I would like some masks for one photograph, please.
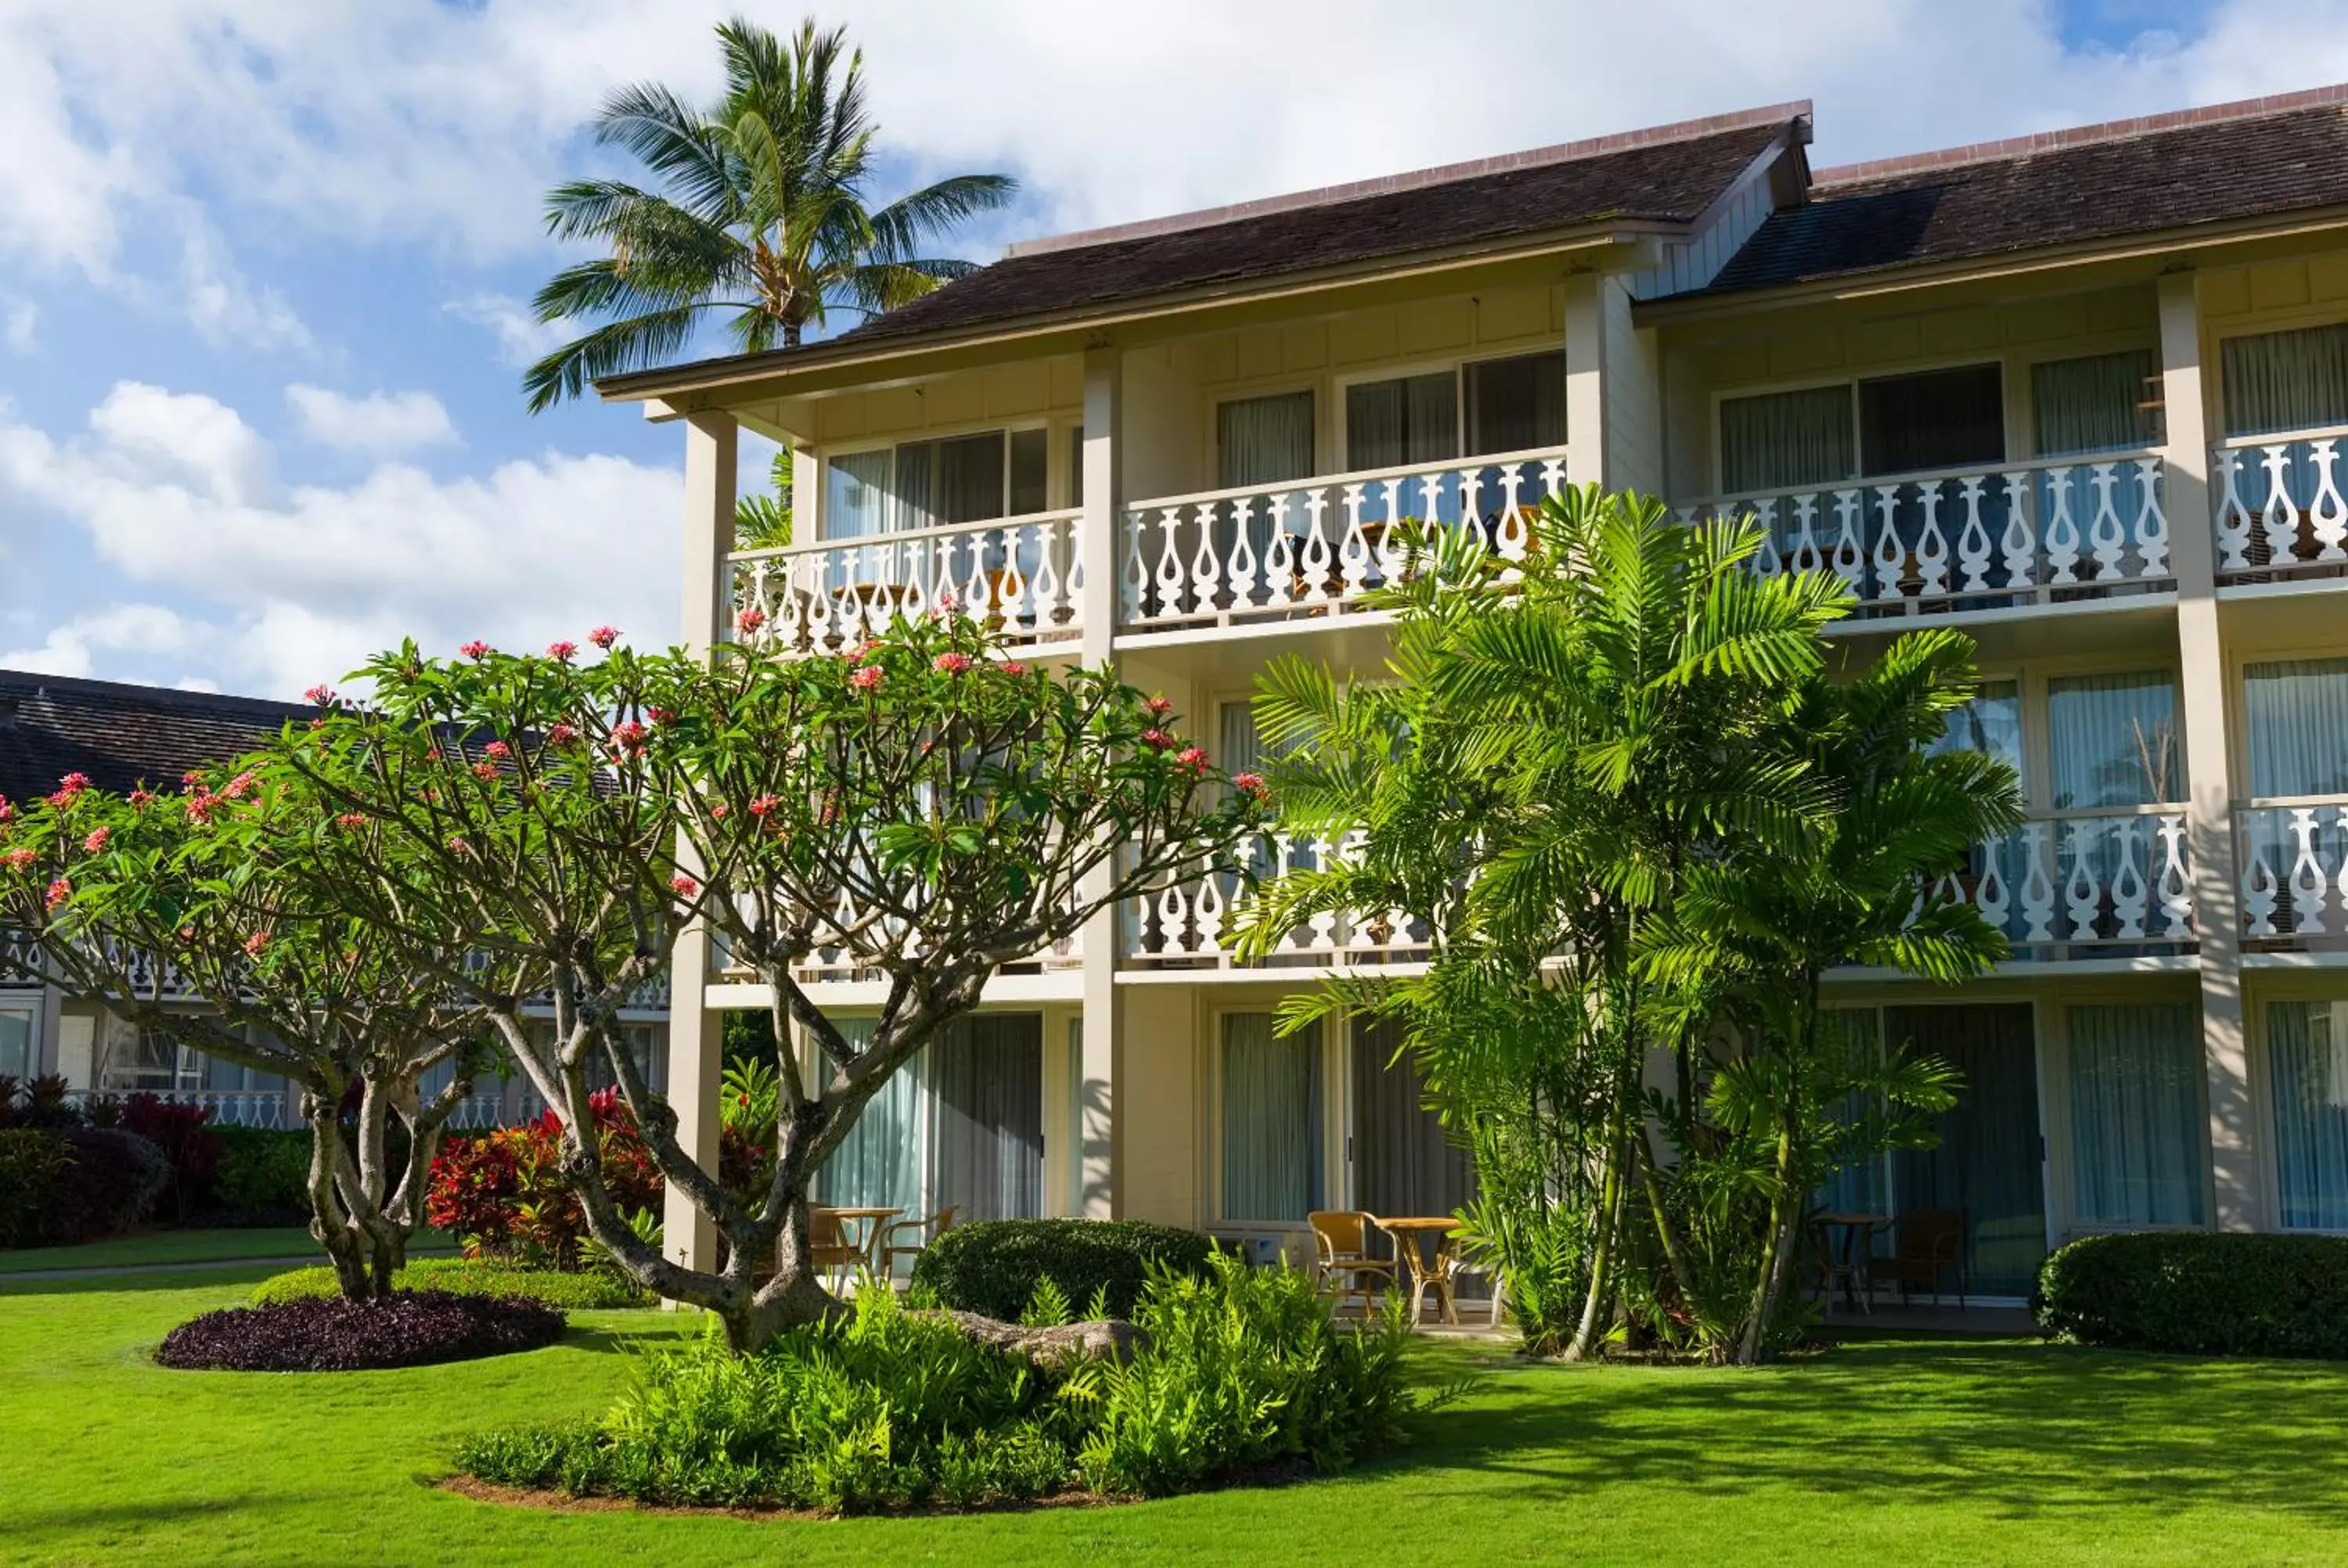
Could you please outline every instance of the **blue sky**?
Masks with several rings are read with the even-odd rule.
[[[515,390],[519,364],[551,341],[521,304],[564,256],[542,239],[538,197],[552,180],[606,164],[580,129],[611,87],[649,76],[702,95],[716,77],[708,25],[732,8],[672,0],[8,0],[0,17],[0,665],[285,696],[407,632],[441,648],[473,635],[525,647],[609,620],[656,641],[675,628],[678,436],[592,402],[530,418]],[[1128,219],[1798,97],[1815,100],[1822,164],[2348,79],[2348,5],[2305,0],[1817,1],[1799,6],[1579,0],[1147,5],[1008,0],[985,7],[856,3],[826,10],[864,44],[895,187],[955,169],[1007,169],[1027,187],[1017,210],[963,236],[964,252],[983,258],[1017,235]],[[741,9],[782,29],[802,10],[742,0]]]

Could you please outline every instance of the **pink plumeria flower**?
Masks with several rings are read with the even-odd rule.
[[[135,809],[142,810],[153,803],[158,796],[153,793],[142,787],[134,790],[129,797],[129,803]],[[5,809],[0,809],[0,821],[5,821],[6,816]],[[0,803],[0,806],[5,806],[5,803]]]
[[[1269,785],[1261,775],[1251,773],[1242,773],[1232,775],[1231,781],[1232,786],[1251,799],[1261,802],[1268,799],[1270,794]]]
[[[494,763],[486,760],[473,764],[472,771],[476,777],[485,782],[494,782],[499,776],[499,772]]]
[[[336,694],[328,685],[322,683],[306,690],[304,694],[306,701],[320,707],[332,706],[336,700]]]
[[[460,835],[450,837],[447,842],[447,846],[450,853],[460,856],[470,854],[470,846],[467,839]]]
[[[1193,745],[1178,753],[1177,761],[1183,765],[1197,771],[1203,771],[1209,762],[1209,755],[1202,747]]]
[[[493,740],[486,744],[484,748],[485,754],[491,758],[502,759],[510,756],[510,749],[507,743]]]
[[[856,689],[869,692],[876,691],[880,687],[885,680],[885,671],[878,665],[861,665],[849,675],[849,684]]]
[[[346,831],[355,831],[365,827],[366,819],[361,813],[346,813],[338,815],[335,819],[336,825]]]
[[[1144,731],[1139,739],[1144,745],[1156,749],[1166,749],[1173,744],[1173,739],[1162,731],[1154,728]]]
[[[736,618],[736,628],[744,634],[754,633],[766,623],[767,617],[764,611],[754,607],[740,611]]]
[[[747,809],[753,816],[762,819],[780,807],[781,800],[779,796],[769,794],[757,796],[749,803]]]
[[[15,808],[5,796],[0,796],[0,824],[5,824],[15,819],[16,813]]]
[[[1004,674],[1015,677],[1024,677],[1029,673],[1030,668],[1025,662],[1018,661],[1007,661],[1000,667]]]
[[[648,743],[649,732],[642,723],[631,719],[615,727],[612,733],[619,749],[632,754],[642,752]]]
[[[234,776],[220,792],[222,797],[232,800],[240,799],[252,791],[257,783],[256,775],[249,771]]]
[[[672,878],[670,885],[675,892],[681,897],[690,899],[696,896],[699,891],[699,885],[691,877],[680,875]]]
[[[557,723],[548,731],[548,740],[551,744],[558,747],[569,745],[578,738],[578,732],[572,727],[563,723]]]
[[[37,857],[36,853],[30,848],[19,847],[0,854],[0,866],[14,874],[20,874],[32,866]]]
[[[83,841],[83,849],[92,855],[102,853],[106,849],[110,835],[110,827],[100,826],[90,832]]]
[[[474,640],[460,646],[458,651],[465,657],[477,661],[484,659],[493,651],[490,645],[480,640]]]
[[[242,946],[243,950],[249,958],[258,958],[268,946],[271,940],[270,933],[264,930],[256,930],[249,935]]]
[[[968,654],[954,650],[938,654],[932,661],[932,668],[941,673],[960,674],[971,669],[973,661]]]
[[[53,912],[71,897],[73,889],[69,879],[59,877],[50,883],[46,892],[46,907]]]
[[[569,662],[578,653],[578,644],[562,639],[550,644],[545,651],[547,657],[559,662]]]
[[[710,815],[713,820],[723,821],[729,814],[730,808],[725,802],[720,802],[712,806]]]
[[[599,625],[589,633],[589,641],[601,650],[608,651],[621,639],[622,633],[617,628],[608,625]]]
[[[1162,695],[1152,695],[1145,701],[1145,707],[1153,717],[1162,719],[1173,711],[1173,703]]]

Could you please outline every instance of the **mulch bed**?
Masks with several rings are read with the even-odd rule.
[[[382,1301],[351,1302],[337,1298],[299,1300],[264,1307],[231,1308],[204,1314],[172,1329],[156,1358],[167,1368],[266,1371],[340,1371],[417,1367],[537,1348],[556,1342],[566,1329],[562,1312],[523,1297],[472,1296],[427,1290],[397,1292]]]

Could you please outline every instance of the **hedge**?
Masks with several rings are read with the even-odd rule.
[[[1069,1219],[1017,1219],[978,1222],[949,1230],[919,1254],[911,1275],[913,1286],[929,1290],[942,1306],[1014,1321],[1026,1310],[1041,1280],[1051,1278],[1076,1311],[1088,1312],[1097,1294],[1106,1290],[1108,1313],[1117,1317],[1129,1317],[1155,1263],[1189,1276],[1204,1277],[1213,1248],[1210,1239],[1200,1234],[1147,1222]]]
[[[217,1162],[211,1175],[206,1219],[211,1224],[243,1225],[305,1224],[310,1214],[307,1184],[312,1137],[306,1129],[285,1130],[222,1126],[214,1129],[218,1141]]]
[[[559,1308],[591,1310],[649,1307],[654,1297],[630,1282],[602,1271],[563,1273],[522,1268],[491,1260],[424,1257],[408,1262],[395,1276],[394,1289],[437,1291],[466,1296],[520,1296]],[[273,1276],[255,1287],[249,1299],[256,1307],[337,1296],[340,1291],[333,1267],[318,1265]]]
[[[2348,1358],[2348,1239],[2310,1235],[2205,1232],[2143,1232],[2091,1236],[2067,1244],[2046,1259],[2041,1272],[2039,1322],[2052,1337],[2084,1345],[2180,1353]]]
[[[0,1246],[67,1245],[117,1235],[148,1218],[171,1173],[162,1152],[149,1140],[118,1129],[74,1127],[60,1130],[15,1129],[0,1132]]]

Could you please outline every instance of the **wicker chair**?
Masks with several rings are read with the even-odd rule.
[[[1964,1261],[1965,1222],[1961,1209],[1918,1210],[1900,1215],[1894,1225],[1894,1245],[1891,1257],[1876,1261],[1871,1271],[1876,1277],[1900,1286],[1903,1306],[1916,1289],[1929,1291],[1938,1304],[1944,1276],[1954,1278],[1959,1308],[1963,1311],[1968,1283]]]
[[[831,1276],[835,1288],[857,1269],[870,1262],[863,1250],[852,1243],[836,1210],[819,1206],[810,1206],[808,1239],[810,1262],[819,1274]]]
[[[885,1280],[894,1280],[896,1260],[900,1257],[916,1257],[930,1245],[953,1226],[959,1205],[949,1205],[928,1216],[898,1221],[889,1225],[881,1237],[878,1263],[880,1276]],[[909,1232],[913,1239],[901,1243],[897,1238]]]
[[[1313,1211],[1308,1216],[1316,1247],[1315,1276],[1320,1287],[1333,1296],[1333,1304],[1341,1307],[1349,1297],[1359,1296],[1365,1314],[1375,1310],[1376,1290],[1393,1288],[1396,1282],[1396,1260],[1371,1255],[1367,1250],[1370,1217],[1361,1211]]]

